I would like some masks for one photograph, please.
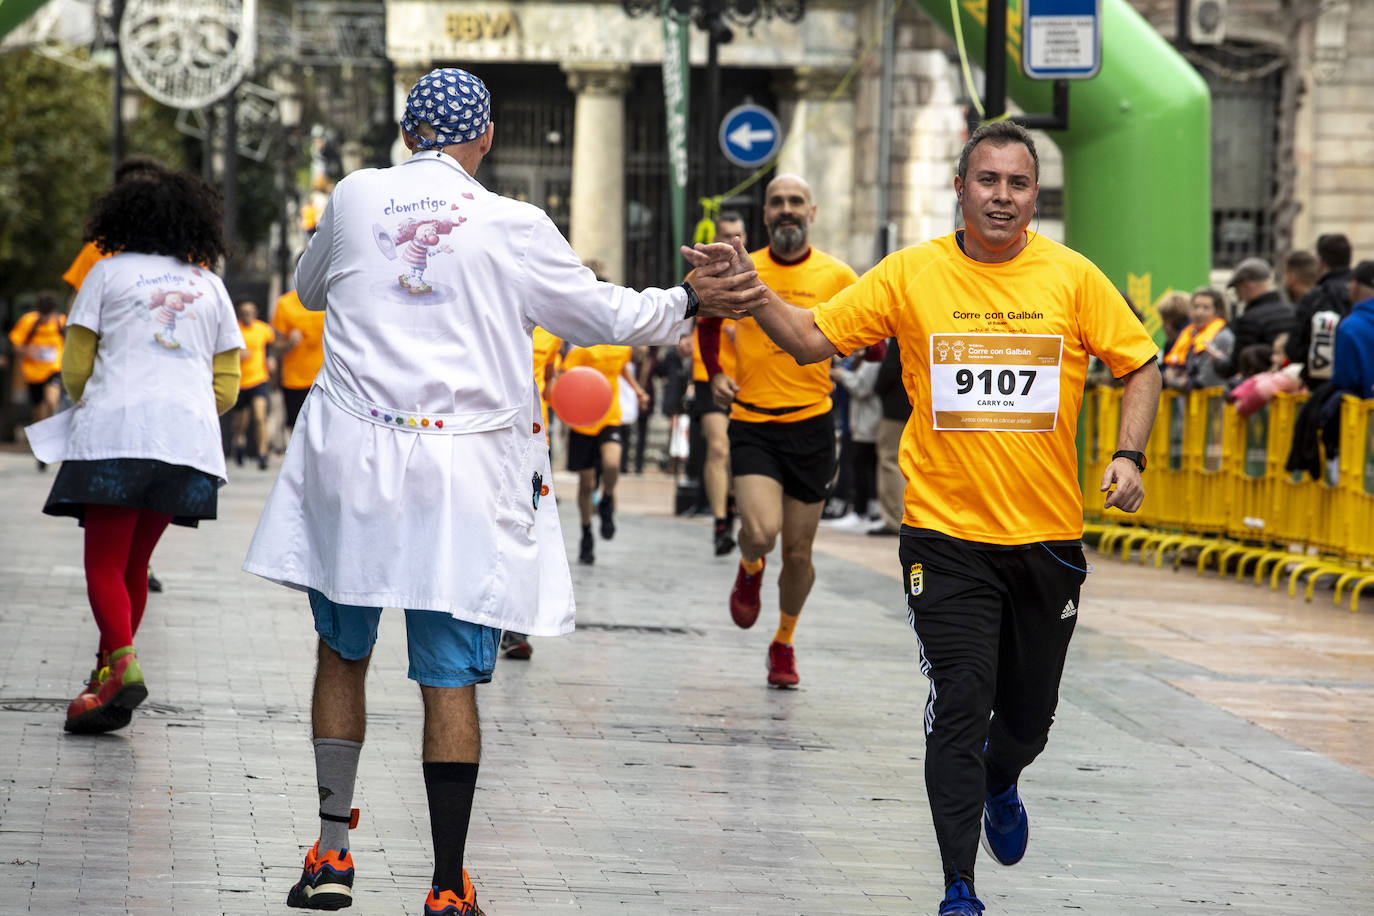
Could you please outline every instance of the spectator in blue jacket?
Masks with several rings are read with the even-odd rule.
[[[1352,393],[1361,398],[1374,398],[1374,260],[1363,260],[1351,271],[1350,286],[1350,300],[1354,305],[1349,315],[1342,321],[1337,330],[1332,381],[1333,388]]]

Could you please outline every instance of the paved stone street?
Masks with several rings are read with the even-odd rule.
[[[734,627],[724,606],[736,560],[709,555],[709,521],[671,517],[671,480],[658,474],[624,480],[617,538],[598,543],[595,567],[576,567],[580,629],[567,638],[536,640],[531,662],[500,661],[494,683],[479,690],[486,744],[467,857],[483,905],[491,916],[570,913],[933,914],[940,894],[939,867],[923,788],[921,713],[927,690],[906,621],[893,540],[825,530],[819,542],[817,583],[797,634],[801,689],[782,693],[764,686],[764,659],[777,595],[770,571],[760,623],[747,633]],[[1374,603],[1356,615],[1332,606],[1325,592],[1312,604],[1232,581],[1144,568],[1090,553],[1092,564],[1051,746],[1021,782],[1034,829],[1027,859],[1013,870],[982,862],[977,886],[990,914],[1372,914],[1374,903]],[[221,519],[195,530],[171,528],[153,559],[167,591],[153,596],[137,643],[152,693],[128,730],[94,738],[64,735],[61,716],[89,670],[96,639],[85,596],[79,528],[39,513],[50,480],[21,452],[0,457],[0,913],[288,913],[283,901],[318,826],[308,719],[314,644],[305,598],[238,570],[273,474],[239,469],[221,495]],[[405,673],[402,619],[387,615],[370,678],[370,729],[355,799],[363,817],[352,837],[358,876],[354,913],[418,914],[428,881],[429,833],[419,762],[420,701]],[[558,475],[568,544],[577,536],[572,479]]]

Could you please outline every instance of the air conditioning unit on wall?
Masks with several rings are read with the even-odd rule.
[[[1190,0],[1188,20],[1188,37],[1191,43],[1201,45],[1219,45],[1224,41],[1227,6],[1227,0]]]

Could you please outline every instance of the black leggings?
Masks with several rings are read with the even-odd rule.
[[[1081,547],[1038,544],[1006,549],[940,537],[919,537],[903,533],[900,550],[910,621],[918,637],[922,672],[932,681],[924,716],[926,739],[925,779],[947,886],[958,874],[973,876],[985,794],[1005,791],[1045,747],[1055,711],[1064,662],[1077,617],[1077,606],[1086,567]]]

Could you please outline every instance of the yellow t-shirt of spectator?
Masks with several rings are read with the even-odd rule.
[[[740,388],[730,414],[731,419],[752,422],[795,422],[821,415],[830,410],[833,385],[826,362],[799,367],[795,360],[772,341],[753,318],[743,318],[736,322],[734,349],[736,357],[735,380]],[[857,275],[848,265],[813,247],[805,258],[794,264],[782,264],[774,260],[768,247],[750,254],[761,280],[785,301],[795,306],[814,309],[857,281]],[[779,414],[751,410],[750,406],[773,409],[800,408]]]
[[[245,344],[240,364],[241,371],[240,390],[244,391],[266,382],[269,377],[266,361],[267,346],[276,338],[271,326],[261,320],[255,319],[249,326],[240,325]]]
[[[611,389],[611,404],[606,414],[591,427],[572,427],[572,431],[585,435],[598,435],[604,428],[621,425],[622,412],[619,397],[619,376],[632,357],[632,348],[628,346],[610,345],[597,345],[586,348],[578,347],[571,350],[563,360],[563,371],[582,365],[590,366],[605,375]]]
[[[283,388],[292,389],[306,389],[311,386],[322,364],[323,354],[322,345],[325,317],[325,312],[306,309],[300,301],[297,292],[293,290],[280,297],[276,303],[271,325],[283,341],[288,340],[292,331],[300,331],[301,339],[297,344],[284,352],[281,357],[280,381]]]
[[[1069,248],[1037,234],[1011,262],[988,264],[967,257],[952,234],[889,255],[857,284],[815,310],[816,324],[840,353],[896,335],[901,351],[903,384],[913,406],[900,446],[900,464],[906,479],[904,525],[977,542],[1002,545],[1078,539],[1082,536],[1082,501],[1075,444],[1076,425],[1089,358],[1096,355],[1118,377],[1148,364],[1158,349],[1123,298],[1095,265]]]
[[[40,321],[40,312],[33,311],[22,315],[10,331],[9,338],[16,349],[26,345],[32,349],[24,355],[20,363],[22,376],[26,384],[41,384],[60,372],[63,349],[63,331],[66,325],[66,317],[55,312]]]

